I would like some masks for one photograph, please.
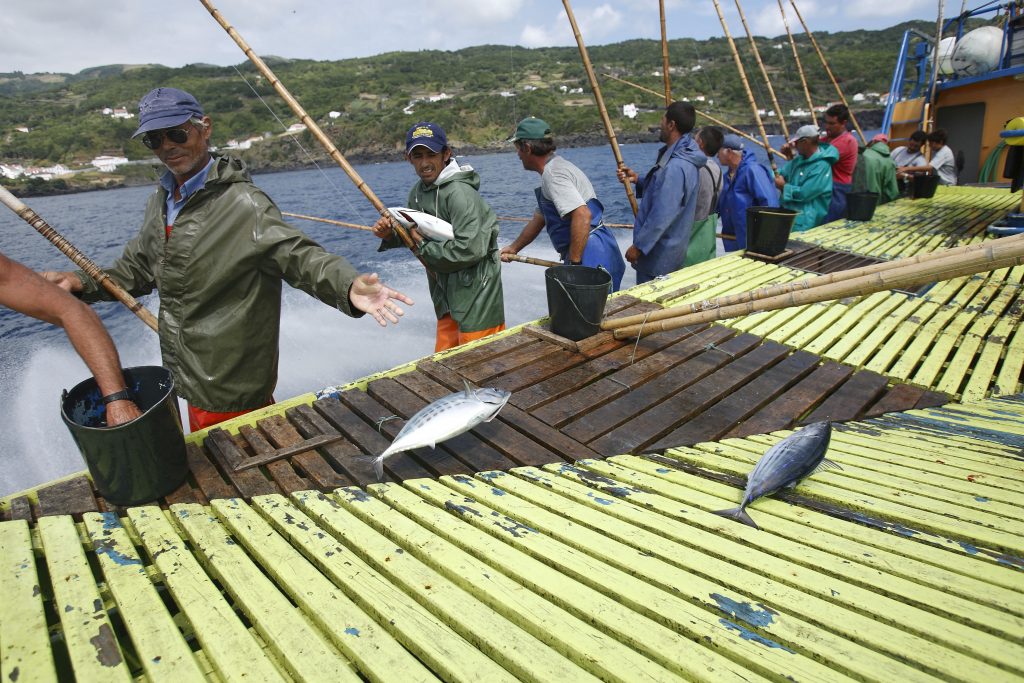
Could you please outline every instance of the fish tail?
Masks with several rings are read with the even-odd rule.
[[[374,471],[376,475],[379,482],[382,482],[384,478],[384,464],[385,454],[382,454],[374,459],[373,464]]]
[[[745,506],[741,506],[731,509],[715,511],[713,513],[747,525],[759,530],[758,526],[745,510]]]

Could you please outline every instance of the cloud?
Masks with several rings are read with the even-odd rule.
[[[580,11],[574,9],[574,16],[585,44],[596,44],[613,34],[622,23],[622,14],[606,2],[598,6]],[[522,30],[520,37],[521,44],[527,47],[539,47],[572,44],[575,40],[567,14],[564,10],[558,13],[547,25],[526,24]]]

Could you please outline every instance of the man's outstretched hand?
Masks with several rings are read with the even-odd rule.
[[[377,273],[358,275],[350,287],[349,294],[349,300],[354,308],[369,314],[382,326],[387,326],[388,322],[396,324],[405,311],[395,302],[399,301],[408,305],[413,305],[413,300],[404,294],[385,285],[381,282]]]

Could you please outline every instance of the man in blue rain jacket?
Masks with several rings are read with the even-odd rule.
[[[738,135],[727,134],[717,157],[725,169],[718,207],[722,222],[722,235],[732,235],[735,239],[723,238],[723,245],[726,252],[747,249],[746,223],[746,214],[749,207],[756,206],[779,207],[779,194],[774,184],[771,172],[761,163]]]
[[[625,256],[637,273],[637,283],[641,284],[661,275],[667,274],[683,267],[693,225],[699,185],[698,170],[708,161],[691,134],[696,116],[693,106],[684,102],[673,102],[666,110],[661,123],[661,140],[666,145],[659,150],[658,162],[641,181],[636,173],[624,165],[618,172],[620,181],[627,178],[636,185],[636,194],[640,201],[639,208],[634,224],[633,244],[627,249]]]

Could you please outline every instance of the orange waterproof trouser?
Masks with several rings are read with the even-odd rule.
[[[457,322],[452,319],[449,313],[438,319],[435,348],[435,352],[440,352],[501,331],[505,329],[504,323],[497,326],[481,330],[469,332],[460,332]]]
[[[253,411],[259,409],[256,408],[232,412],[214,412],[188,405],[188,413],[190,430],[193,432],[206,428]],[[272,398],[266,405],[270,405],[275,402]]]

